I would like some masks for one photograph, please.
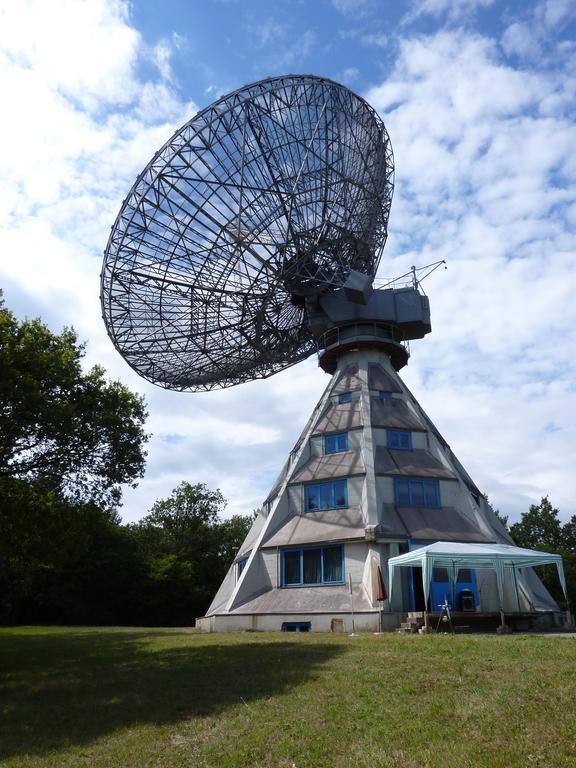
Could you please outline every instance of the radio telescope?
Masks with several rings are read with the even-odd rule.
[[[171,137],[141,173],[123,204],[109,237],[101,280],[102,313],[112,342],[131,366],[145,378],[166,388],[195,391],[230,386],[255,378],[266,377],[311,355],[317,347],[306,317],[305,301],[342,287],[353,270],[373,278],[384,246],[393,188],[393,157],[389,138],[381,119],[365,101],[334,81],[312,76],[287,76],[258,82],[225,96],[195,116]]]
[[[121,208],[107,244],[101,278],[102,311],[108,332],[119,353],[143,378],[168,389],[196,391],[227,387],[273,374],[317,352],[320,367],[333,376],[261,509],[200,626],[207,630],[258,629],[349,631],[398,627],[407,611],[427,611],[440,601],[458,608],[488,616],[509,611],[525,616],[559,609],[523,559],[522,573],[501,564],[515,547],[484,497],[397,373],[409,358],[407,342],[431,332],[429,305],[414,267],[408,285],[394,282],[376,290],[374,280],[386,239],[394,176],[392,148],[384,123],[368,103],[343,86],[325,78],[293,75],[261,81],[230,93],[196,115],[168,140],[138,177]],[[444,567],[421,569],[421,581],[413,575],[428,553],[430,543]],[[392,569],[387,592],[382,575],[389,566],[411,568],[393,589]],[[502,566],[495,574],[485,574],[485,564],[498,561]]]

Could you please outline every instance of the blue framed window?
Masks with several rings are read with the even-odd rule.
[[[352,398],[352,393],[350,392],[344,392],[346,393],[341,393],[338,397],[338,401],[341,405],[343,403],[347,403],[351,402]]]
[[[310,484],[305,486],[305,511],[307,512],[336,508],[344,508],[348,506],[347,483],[347,479],[327,482]]]
[[[387,446],[389,449],[406,450],[412,450],[412,434],[408,431],[389,431],[387,433]]]
[[[281,628],[281,632],[294,632],[298,633],[305,632],[311,632],[311,622],[283,622]]]
[[[440,507],[440,499],[439,480],[409,479],[401,479],[397,478],[394,480],[395,502],[397,506],[406,507],[421,507],[436,508]]]
[[[383,400],[392,399],[393,393],[388,391],[379,391],[378,393],[379,399]]]
[[[246,565],[248,559],[247,557],[240,560],[236,563],[237,573],[237,580],[239,579]]]
[[[324,438],[324,454],[330,454],[340,452],[344,452],[348,450],[348,432],[331,435],[326,435]]]
[[[331,546],[299,548],[282,551],[282,586],[320,585],[325,584],[340,584],[344,582],[344,572],[343,549],[342,545],[335,545]]]

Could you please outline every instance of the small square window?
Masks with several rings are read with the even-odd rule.
[[[334,453],[348,451],[348,432],[331,435],[326,435],[324,439],[324,450],[325,454],[329,454]]]
[[[305,486],[305,511],[310,512],[335,508],[342,508],[347,507],[348,503],[347,492],[347,479],[335,481],[311,484]]]
[[[340,404],[347,403],[351,402],[352,398],[352,393],[350,392],[344,392],[346,393],[341,393],[338,397],[338,401]]]
[[[395,479],[394,483],[395,495],[395,502],[397,506],[419,507],[436,508],[440,508],[440,493],[438,480],[404,479]]]
[[[412,436],[410,431],[387,431],[387,446],[389,449],[402,450],[412,450]]]

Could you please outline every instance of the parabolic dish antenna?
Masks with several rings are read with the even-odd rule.
[[[251,379],[266,377],[308,357],[317,347],[308,323],[305,302],[342,287],[353,270],[374,278],[385,241],[393,188],[393,159],[390,141],[383,123],[368,103],[340,84],[314,76],[287,76],[260,81],[225,96],[197,114],[164,145],[141,173],[123,204],[107,244],[101,280],[101,297],[104,321],[114,345],[132,367],[147,380],[169,389],[197,391],[232,386]]]

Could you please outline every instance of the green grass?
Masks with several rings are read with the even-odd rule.
[[[530,636],[362,636],[254,634],[204,635],[185,630],[141,629],[20,628],[0,630],[0,766],[44,768],[52,766],[231,768],[241,766],[325,768],[398,766],[404,768],[486,766],[491,768],[576,766],[576,639]]]

